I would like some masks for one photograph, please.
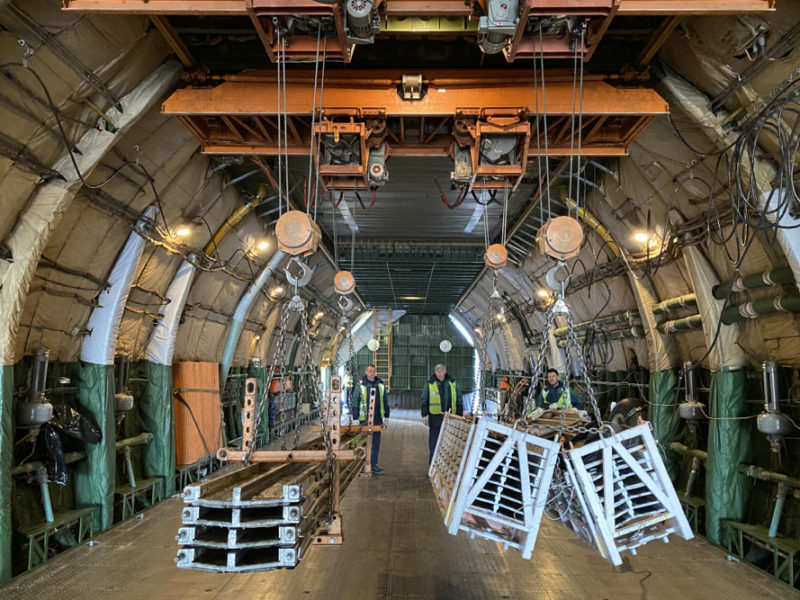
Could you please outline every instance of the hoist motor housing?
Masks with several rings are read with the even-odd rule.
[[[496,54],[502,51],[507,42],[516,31],[519,20],[519,11],[518,0],[489,0],[487,4],[487,15],[479,17],[479,47],[485,54]]]

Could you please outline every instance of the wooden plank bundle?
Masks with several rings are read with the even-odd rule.
[[[189,465],[215,452],[221,445],[221,418],[219,376],[219,367],[217,363],[207,362],[179,362],[173,366],[176,461],[177,465]]]

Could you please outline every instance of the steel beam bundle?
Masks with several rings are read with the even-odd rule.
[[[180,545],[176,559],[177,567],[219,572],[252,572],[295,567],[302,558],[327,518],[330,505],[330,471],[325,463],[298,463],[256,463],[249,465],[233,464],[204,481],[186,487],[183,493],[185,505],[182,511],[182,524],[176,538]],[[345,463],[338,471],[339,491],[343,492],[362,467],[363,457]]]
[[[691,539],[693,534],[655,443],[649,422],[590,443],[565,453],[564,486],[553,486],[549,506],[562,514],[560,519],[585,541],[594,545],[602,556],[616,565],[622,564],[620,553],[627,550],[636,555],[636,549],[658,538],[668,543],[668,536],[674,532],[684,539]]]
[[[467,452],[460,457],[454,451],[464,433],[459,420],[449,419],[445,422],[448,430],[443,429],[440,439],[451,440],[438,444],[434,461],[438,465],[435,472],[443,475],[437,480],[441,485],[447,481],[456,459],[461,459],[448,508],[445,512],[445,523],[451,536],[461,531],[501,543],[504,548],[513,547],[526,559],[531,557],[560,446],[555,443],[485,418],[472,427],[465,445]]]

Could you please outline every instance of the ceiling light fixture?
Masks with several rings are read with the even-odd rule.
[[[189,227],[186,226],[182,226],[177,229],[176,228],[175,234],[179,237],[186,237],[190,235],[191,231]]]
[[[269,241],[267,240],[261,240],[257,245],[257,247],[258,251],[262,251],[266,250],[269,246]]]
[[[540,289],[537,291],[537,295],[542,298],[546,298],[545,299],[550,297],[550,292],[544,289]]]

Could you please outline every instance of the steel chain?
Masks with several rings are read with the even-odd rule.
[[[586,365],[585,358],[578,342],[573,316],[567,305],[563,301],[563,296],[559,295],[556,302],[551,306],[546,314],[546,323],[542,335],[540,347],[531,383],[531,391],[533,391],[542,371],[545,352],[558,313],[564,315],[567,322],[567,345],[565,353],[569,363],[570,354],[574,353],[578,363],[579,371],[586,385],[587,393],[598,427],[570,426],[565,425],[566,409],[562,407],[560,411],[560,421],[558,426],[546,424],[531,424],[526,428],[572,433],[600,433],[608,427],[602,422],[602,418]],[[529,393],[524,410],[523,417],[529,414],[532,402],[534,405],[536,396]],[[565,377],[565,387],[569,389],[570,379],[570,372],[567,366]]]
[[[546,320],[545,327],[542,333],[541,342],[533,374],[532,374],[528,397],[525,403],[522,416],[525,417],[531,412],[531,404],[535,404],[536,397],[535,391],[537,385],[543,369],[546,348],[552,331],[555,320],[555,312],[552,307],[546,314]]]
[[[269,366],[272,372],[267,374],[267,381],[266,388],[260,396],[256,408],[254,427],[252,432],[257,432],[264,410],[265,403],[268,403],[269,390],[273,377],[275,367],[280,366],[278,371],[281,383],[281,388],[279,397],[282,404],[285,392],[284,389],[285,349],[285,338],[286,326],[288,319],[288,304],[284,304],[281,308],[280,318],[279,333],[274,352],[272,362]],[[252,444],[246,451],[244,462],[249,463],[253,448]],[[285,451],[285,441],[282,448]]]

